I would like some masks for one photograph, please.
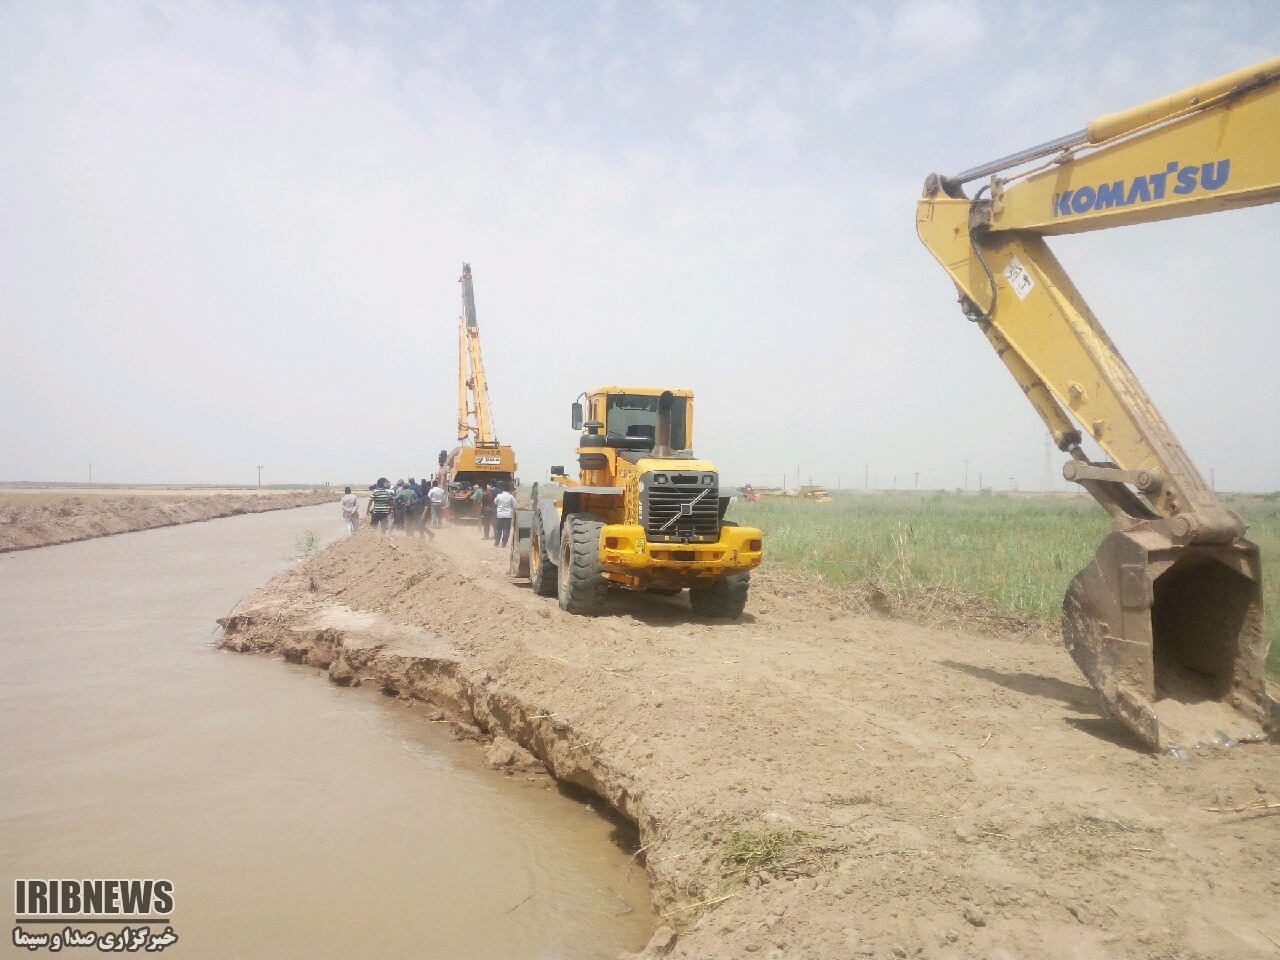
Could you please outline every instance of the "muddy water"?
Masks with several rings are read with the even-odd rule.
[[[376,693],[333,688],[310,669],[213,650],[213,621],[279,569],[303,530],[337,533],[334,505],[210,521],[0,556],[0,856],[3,890],[17,878],[169,878],[174,884],[173,926],[180,939],[166,954],[179,957],[324,957],[533,958],[608,957],[641,947],[653,925],[642,877],[628,862],[622,828],[594,812],[590,801],[482,769],[475,745],[456,743],[443,725]],[[6,955],[18,953],[6,931]]]

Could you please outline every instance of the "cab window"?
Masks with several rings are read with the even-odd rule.
[[[609,437],[622,438],[629,436],[644,436],[652,440],[656,438],[658,396],[621,394],[609,396],[607,402],[606,432]],[[686,450],[686,419],[687,397],[674,397],[672,407],[671,446],[673,450]]]

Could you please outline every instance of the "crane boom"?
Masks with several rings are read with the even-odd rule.
[[[473,437],[480,446],[497,444],[489,408],[488,389],[483,363],[470,265],[464,263],[461,277],[463,310],[459,325],[459,408],[458,439],[465,442]]]
[[[1043,238],[1280,201],[1280,153],[1273,142],[1280,125],[1280,58],[1273,59],[1119,113],[1097,118],[1083,131],[949,177],[930,175],[917,210],[917,233],[957,286],[965,315],[979,326],[1069,459],[1063,476],[1082,485],[1117,521],[1091,565],[1075,578],[1064,603],[1064,635],[1071,654],[1117,716],[1153,747],[1184,746],[1219,734],[1236,741],[1277,727],[1276,707],[1265,693],[1266,642],[1261,625],[1260,558],[1239,516],[1223,508]],[[1086,432],[1111,459],[1092,463],[1081,447]],[[991,180],[970,200],[960,184],[990,176]],[[1006,174],[1007,170],[1049,157],[1041,166]]]
[[[442,475],[447,483],[453,519],[479,519],[478,488],[492,484],[514,484],[517,465],[513,449],[498,442],[493,426],[490,410],[487,379],[483,362],[470,264],[464,263],[461,278],[463,311],[458,324],[458,399],[457,446],[442,459]]]

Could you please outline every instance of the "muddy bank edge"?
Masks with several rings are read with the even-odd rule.
[[[129,495],[94,497],[66,497],[41,506],[0,507],[0,553],[78,541],[100,537],[239,515],[309,506],[338,501],[339,494],[325,491],[298,491],[272,494],[222,494],[186,497]]]

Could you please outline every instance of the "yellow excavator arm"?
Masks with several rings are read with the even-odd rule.
[[[1063,474],[1089,491],[1117,522],[1092,564],[1075,579],[1063,605],[1066,646],[1113,712],[1153,748],[1189,747],[1198,742],[1252,740],[1277,727],[1275,703],[1266,696],[1259,557],[1241,518],[1222,506],[1045,242],[1044,238],[1272,202],[1280,198],[1280,57],[1274,59],[1090,123],[1085,130],[948,177],[930,175],[917,211],[917,233],[955,283],[965,315],[979,326],[1046,424],[1059,448],[1071,455]],[[1111,461],[1091,462],[1081,446],[1086,432]],[[990,179],[971,199],[964,194],[964,183]]]

